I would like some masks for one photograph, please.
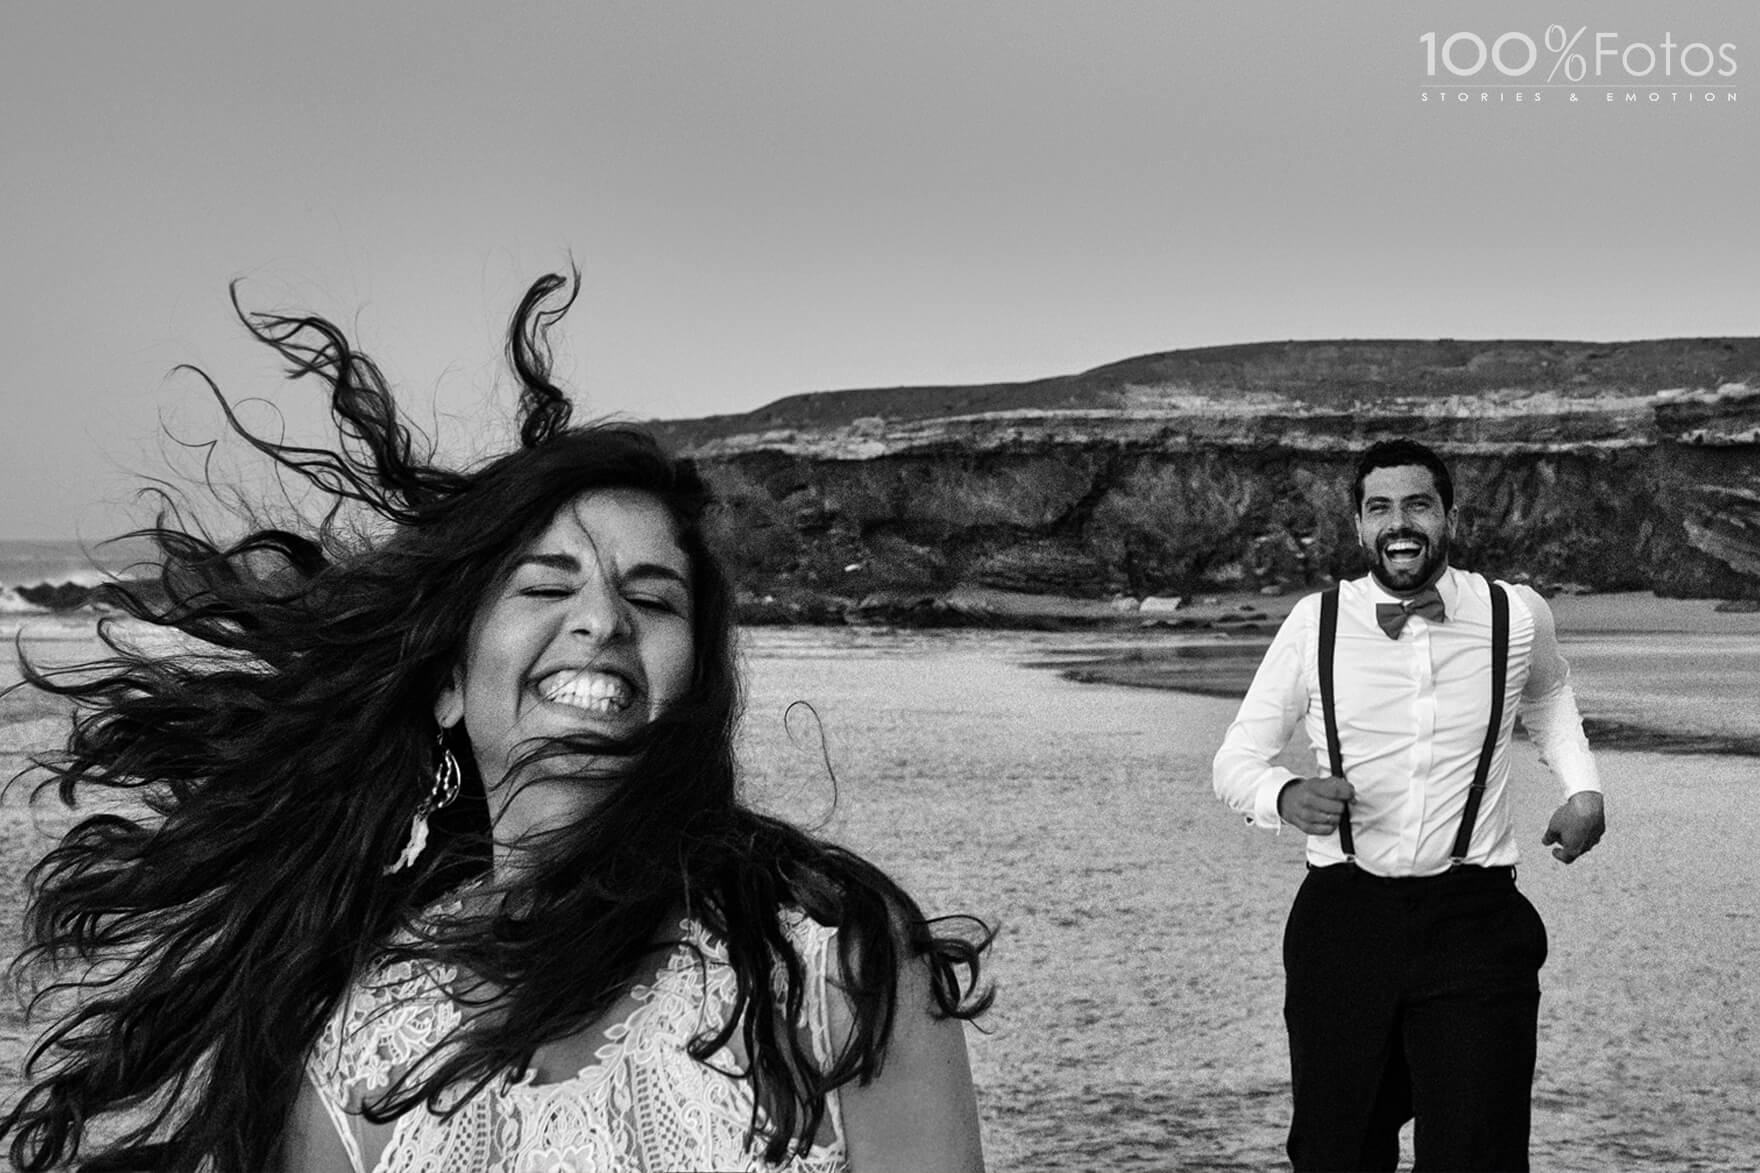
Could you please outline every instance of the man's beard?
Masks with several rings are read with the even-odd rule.
[[[1449,552],[1449,535],[1444,531],[1433,544],[1425,534],[1410,530],[1397,530],[1379,534],[1374,551],[1364,546],[1364,552],[1369,561],[1371,573],[1383,588],[1394,594],[1410,594],[1432,584],[1446,565]],[[1384,549],[1389,542],[1402,539],[1419,541],[1423,546],[1422,555],[1413,566],[1396,570],[1388,566]]]

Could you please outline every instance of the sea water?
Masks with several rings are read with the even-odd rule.
[[[75,541],[0,540],[0,588],[67,583],[91,586],[106,580],[108,575],[127,572],[153,562],[150,545],[138,538],[120,541],[83,543]]]

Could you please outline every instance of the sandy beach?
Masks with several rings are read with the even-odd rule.
[[[991,971],[1000,988],[996,1010],[970,1039],[992,1169],[1261,1169],[1281,1167],[1289,1097],[1278,954],[1285,912],[1304,865],[1300,837],[1249,830],[1211,795],[1208,763],[1236,706],[1231,697],[1069,680],[1056,666],[1131,645],[1122,635],[773,628],[744,635],[750,689],[742,743],[753,799],[859,849],[903,880],[932,912],[974,912],[1000,925]],[[1535,1170],[1736,1170],[1760,1167],[1753,1106],[1760,1091],[1760,988],[1751,965],[1760,952],[1760,757],[1615,749],[1599,755],[1609,795],[1610,832],[1598,851],[1567,869],[1544,854],[1538,838],[1558,794],[1527,743],[1518,744],[1515,809],[1525,857],[1519,880],[1549,924],[1533,1146]],[[1760,633],[1760,617],[1715,613],[1713,605],[1610,596],[1554,600],[1561,627],[1587,642],[1671,633],[1743,647]],[[0,700],[0,768],[16,769],[21,751],[59,738],[65,716],[25,693]],[[15,793],[1,809],[0,879],[11,892],[53,818],[24,809]],[[1642,657],[1596,654],[1577,665],[1584,695],[1640,690]],[[89,632],[67,623],[28,645],[62,660],[90,652]],[[0,1022],[0,1063],[16,1067],[25,1030],[15,1014]]]

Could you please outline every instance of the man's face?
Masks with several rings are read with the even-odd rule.
[[[1456,517],[1453,511],[1445,509],[1431,472],[1420,464],[1373,469],[1365,478],[1357,522],[1358,536],[1375,578],[1390,592],[1409,595],[1434,582],[1446,565]]]

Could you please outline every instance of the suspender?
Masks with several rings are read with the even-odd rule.
[[[1473,781],[1469,789],[1461,824],[1451,854],[1451,869],[1461,866],[1468,851],[1473,830],[1485,789],[1491,762],[1501,729],[1507,671],[1509,632],[1508,599],[1502,587],[1492,581],[1490,588],[1493,619],[1492,642],[1492,688],[1490,714],[1487,731]]]
[[[1345,777],[1335,706],[1334,677],[1334,661],[1339,605],[1339,589],[1336,585],[1322,594],[1318,650],[1318,671],[1331,776],[1341,778]],[[1338,833],[1347,864],[1356,862],[1348,804],[1339,816]]]
[[[1507,594],[1501,586],[1491,581],[1492,631],[1491,637],[1492,669],[1490,718],[1473,780],[1470,785],[1460,827],[1451,852],[1451,869],[1461,867],[1468,851],[1502,724],[1507,672],[1509,636],[1509,614]],[[1336,714],[1334,679],[1334,664],[1340,590],[1336,585],[1322,594],[1317,654],[1319,682],[1331,775],[1342,778],[1345,774]],[[1339,818],[1338,835],[1347,863],[1355,864],[1354,844],[1348,806]]]

